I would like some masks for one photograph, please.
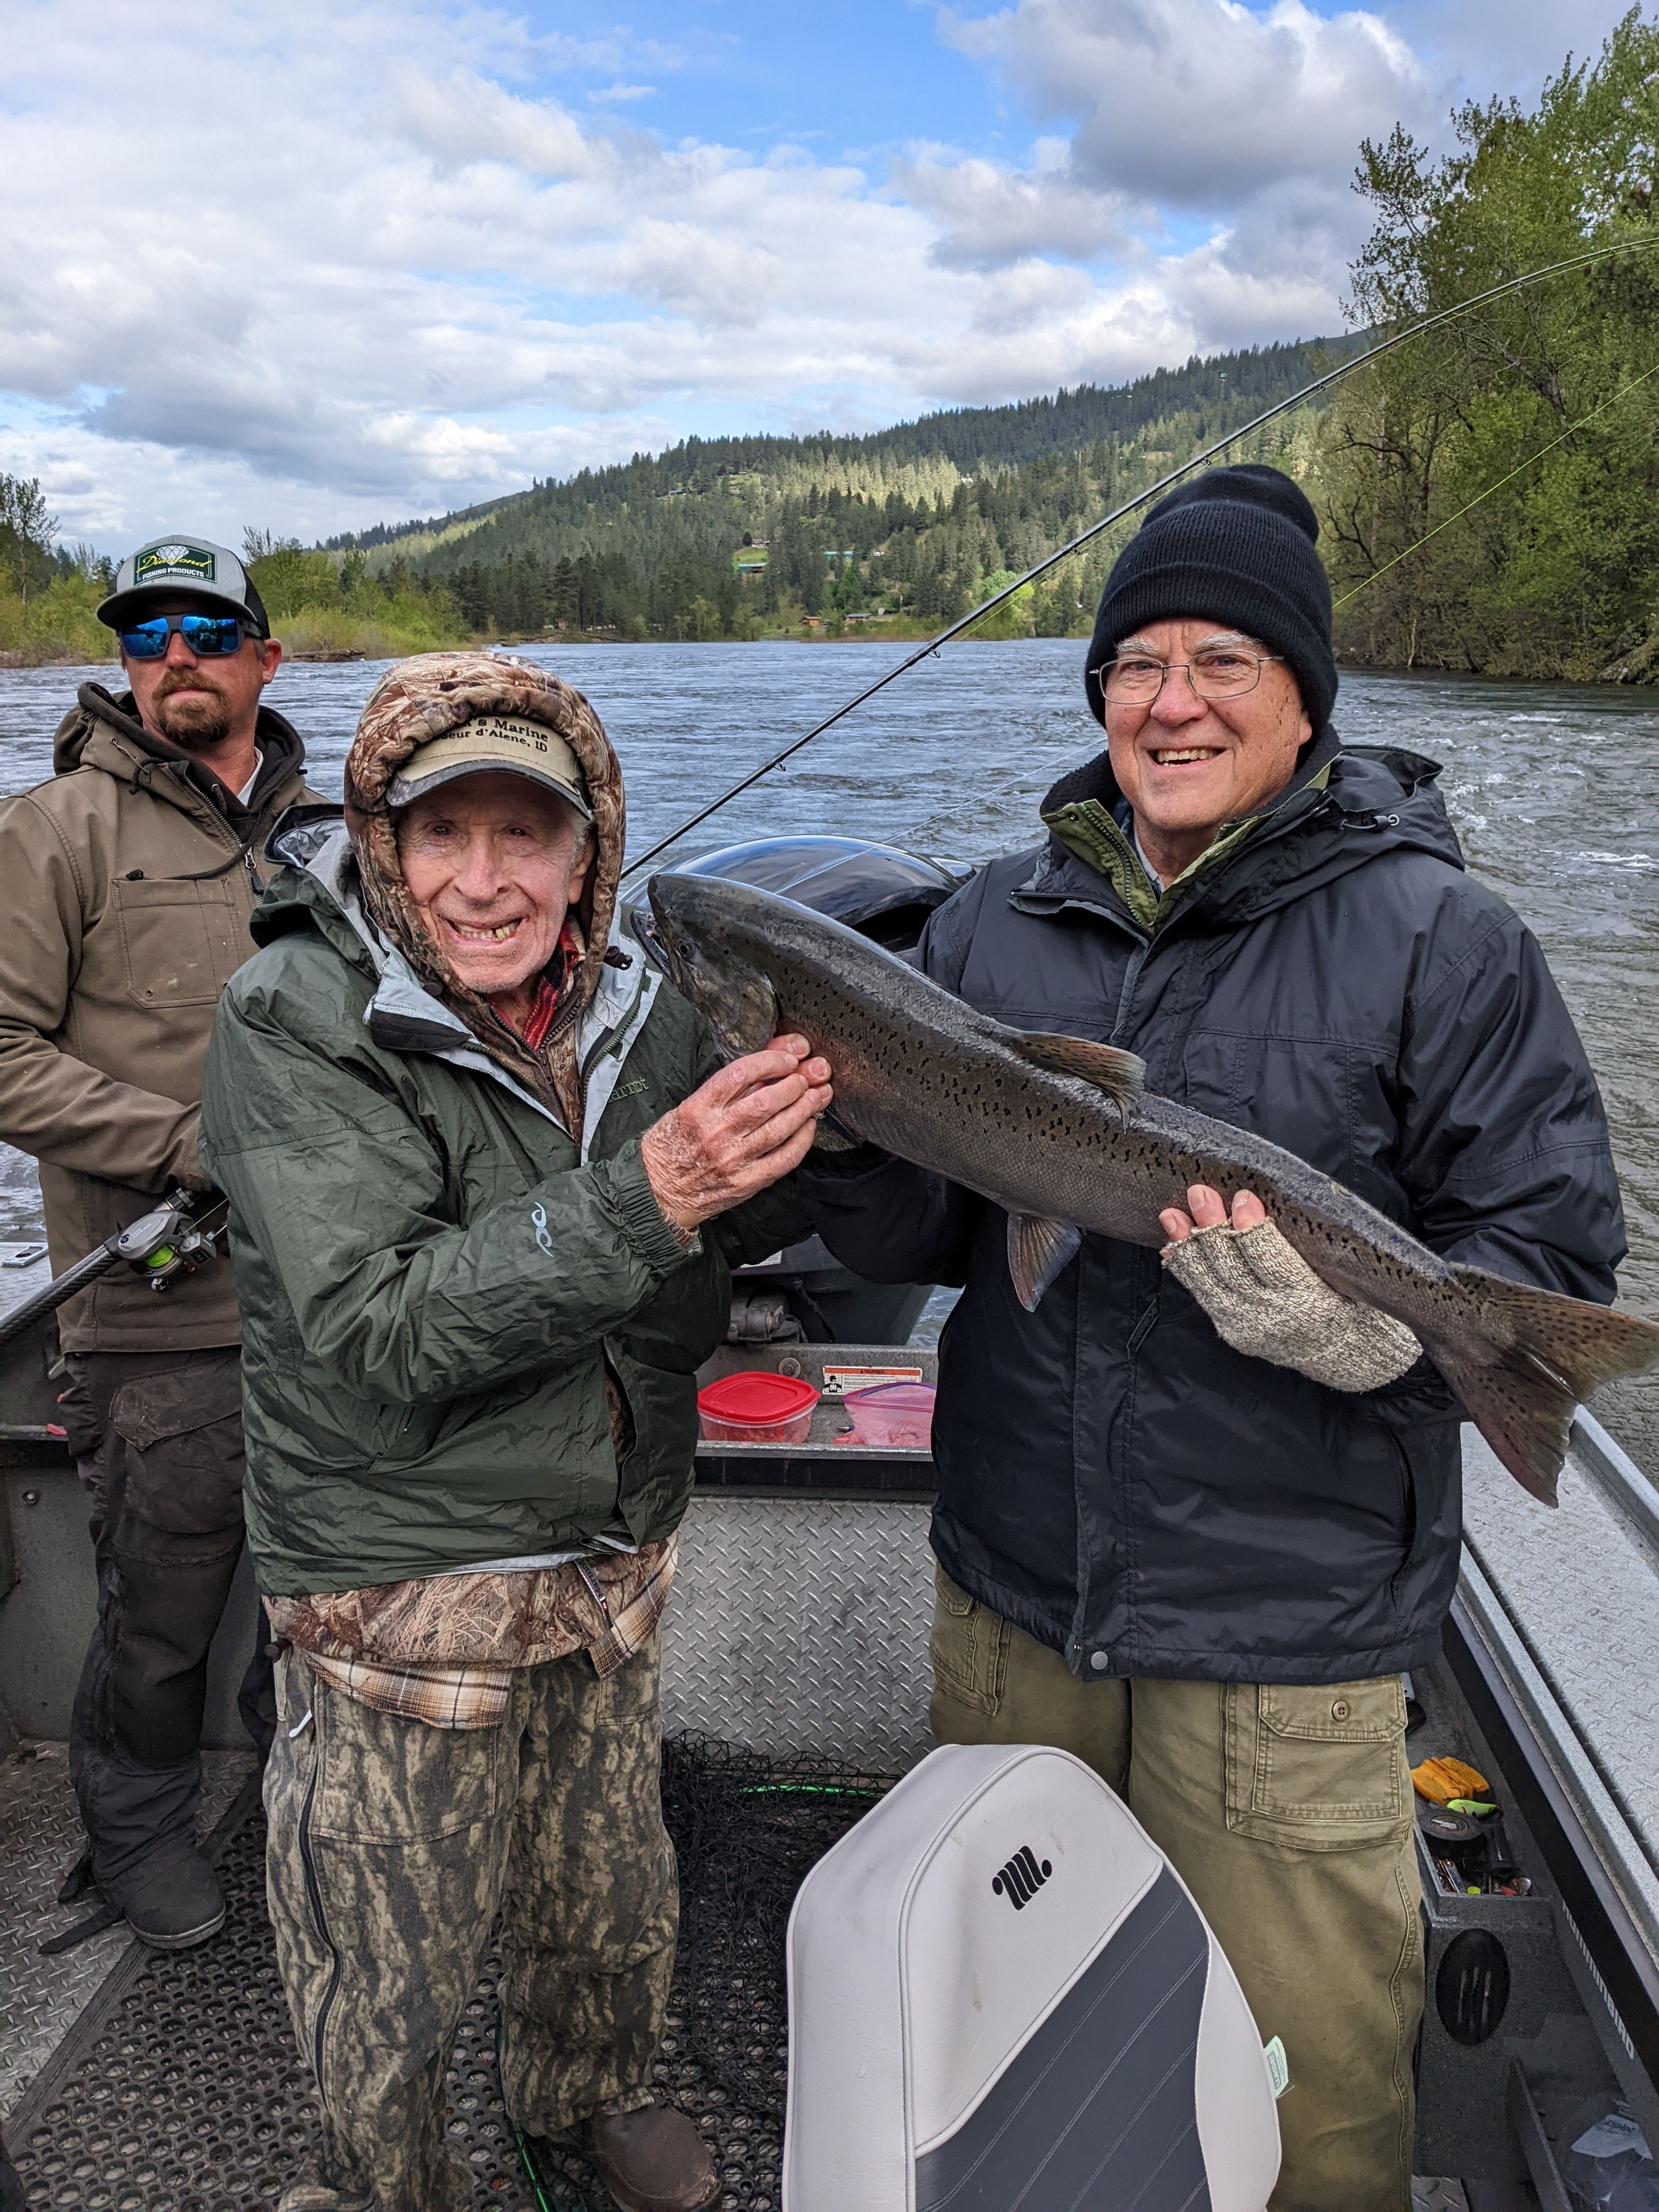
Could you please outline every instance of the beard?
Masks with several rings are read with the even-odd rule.
[[[179,749],[191,753],[210,750],[223,743],[230,734],[233,717],[229,701],[198,671],[180,670],[175,677],[165,678],[152,697],[151,710],[162,735]],[[188,688],[198,694],[188,700],[179,700],[174,695]],[[204,690],[210,695],[204,698],[199,695]]]

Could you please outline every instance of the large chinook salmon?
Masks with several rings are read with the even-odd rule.
[[[1197,1183],[1256,1192],[1283,1236],[1328,1286],[1401,1322],[1414,1333],[1501,1461],[1533,1495],[1553,1505],[1574,1407],[1601,1384],[1659,1361],[1659,1325],[1444,1260],[1351,1190],[1268,1140],[1142,1090],[1143,1064],[1133,1054],[1073,1036],[1023,1034],[980,1013],[862,936],[791,901],[720,878],[660,873],[649,884],[656,933],[673,981],[708,1018],[722,1048],[732,1055],[761,1048],[775,1032],[800,1033],[832,1066],[834,1122],[843,1131],[968,1187],[1007,1212],[1010,1272],[1021,1304],[1032,1311],[1087,1231],[1152,1248],[1167,1241],[1158,1217]]]

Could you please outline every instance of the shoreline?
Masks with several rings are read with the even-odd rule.
[[[851,634],[795,629],[758,637],[691,640],[623,638],[612,632],[580,632],[481,637],[422,650],[449,651],[513,649],[526,646],[616,647],[619,646],[677,647],[707,645],[726,648],[752,645],[847,646],[884,641],[908,646],[926,642],[937,633],[930,629],[884,623],[878,628],[862,625]],[[1372,676],[1443,683],[1563,686],[1589,691],[1620,691],[1633,695],[1659,689],[1659,675],[1631,677],[1608,671],[1586,677],[1557,673],[1540,675],[1370,663],[1338,658],[1339,672],[1350,677]],[[75,656],[36,658],[12,650],[0,650],[0,675],[70,669],[119,674],[118,659],[89,661]],[[404,653],[378,655],[365,648],[353,647],[313,652],[284,650],[283,665],[331,665],[402,659]],[[950,646],[1052,644],[1086,645],[1086,632],[1059,638],[961,635],[949,640]]]

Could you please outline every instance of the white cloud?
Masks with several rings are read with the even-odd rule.
[[[1053,137],[1046,175],[1032,178],[1023,252],[1059,255],[1074,252],[1078,209],[1116,207],[1143,236],[1157,240],[1158,223],[1198,220],[1211,234],[1197,248],[1158,260],[1155,276],[1169,307],[1213,345],[1252,342],[1276,314],[1276,336],[1308,335],[1338,325],[1342,271],[1367,228],[1364,210],[1348,189],[1361,137],[1386,135],[1397,119],[1420,130],[1435,114],[1433,87],[1414,52],[1381,12],[1361,9],[1322,17],[1297,0],[1275,0],[1259,11],[1233,0],[1019,0],[987,17],[940,17],[949,42],[992,67],[1038,125],[1070,125],[1069,138]],[[965,248],[999,240],[989,194],[979,222],[958,218]]]
[[[1091,262],[1109,252],[1133,251],[1134,242],[1127,221],[1127,197],[1117,189],[1091,189],[1075,175],[1065,141],[1039,140],[1030,168],[1022,171],[931,146],[919,146],[892,165],[889,182],[900,197],[930,215],[940,229],[930,257],[939,266],[969,270],[994,270],[1037,254]],[[1152,211],[1144,200],[1136,211],[1144,222]]]
[[[414,64],[393,67],[388,85],[393,99],[392,131],[413,149],[430,155],[440,174],[452,174],[473,164],[499,165],[533,179],[560,179],[591,174],[599,164],[599,152],[566,109],[552,100],[526,99],[459,64],[440,81]]]
[[[1038,119],[1076,118],[1071,165],[1079,181],[1156,200],[1169,207],[1216,213],[1293,175],[1345,184],[1359,137],[1427,114],[1428,80],[1410,48],[1379,14],[1362,9],[1322,17],[1296,0],[1279,0],[1259,14],[1235,0],[1022,0],[989,18],[944,18],[946,35],[966,53],[994,64]]]
[[[1131,374],[1192,351],[1335,327],[1345,260],[1364,222],[1346,185],[1358,136],[1431,107],[1429,76],[1387,12],[1318,16],[1296,0],[1017,0],[992,16],[943,19],[947,37],[999,77],[1044,135],[1005,160],[921,140],[896,159],[832,161],[805,150],[807,131],[761,151],[664,138],[639,126],[638,102],[685,57],[621,30],[589,41],[543,37],[501,9],[434,0],[181,0],[159,15],[127,0],[9,0],[0,264],[0,466],[40,474],[68,530],[114,549],[144,530],[192,524],[234,542],[244,520],[312,535],[394,515],[439,512],[702,428],[861,427],[932,405],[975,403]],[[556,97],[563,70],[608,76],[608,91]],[[1497,0],[1440,0],[1437,27]]]
[[[949,196],[924,174],[916,189],[951,226],[940,251],[989,267],[1000,252],[1072,255],[1089,233],[1078,210],[1098,210],[1103,239],[1108,209],[1149,236],[1146,210],[1211,223],[1212,238],[1195,256],[1164,266],[1163,279],[1219,342],[1229,329],[1259,330],[1255,317],[1269,300],[1287,307],[1296,295],[1326,327],[1370,217],[1351,188],[1361,138],[1386,137],[1398,121],[1437,150],[1449,143],[1449,109],[1466,94],[1534,96],[1545,76],[1562,66],[1569,35],[1580,55],[1594,50],[1623,11],[1623,0],[1579,0],[1570,30],[1555,0],[1405,0],[1324,14],[1295,0],[1017,0],[988,15],[939,11],[942,38],[992,70],[1035,125],[1070,132],[1048,137],[1041,174],[980,180],[971,162],[958,164]],[[1012,198],[1028,218],[1022,226],[1004,211]],[[1312,323],[1288,321],[1280,334],[1312,331]]]

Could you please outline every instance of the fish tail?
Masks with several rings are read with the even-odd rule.
[[[1553,1507],[1574,1411],[1600,1385],[1659,1363],[1659,1326],[1633,1315],[1507,1280],[1478,1267],[1457,1267],[1454,1271],[1470,1309],[1475,1342],[1428,1341],[1428,1350],[1499,1459],[1533,1496]]]

